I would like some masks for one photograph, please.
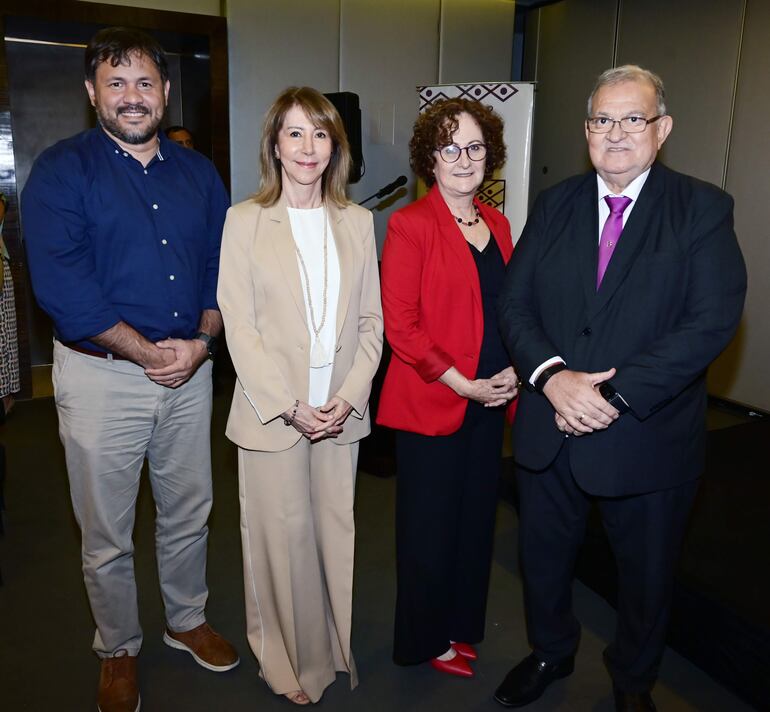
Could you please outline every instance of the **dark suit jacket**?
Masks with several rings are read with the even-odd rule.
[[[746,288],[746,270],[733,229],[733,200],[714,186],[670,170],[655,163],[625,226],[598,293],[595,287],[598,246],[598,198],[595,172],[573,177],[542,193],[537,199],[508,269],[500,306],[501,331],[520,376],[526,381],[537,366],[556,354],[564,358],[570,370],[594,372],[618,368],[612,383],[632,408],[606,430],[567,439],[555,426],[553,408],[543,394],[522,391],[514,432],[514,450],[517,461],[528,469],[541,470],[550,465],[565,442],[576,481],[589,494],[617,496],[662,490],[696,478],[702,473],[705,450],[706,369],[732,338],[741,315]]]
[[[475,379],[485,325],[477,266],[465,239],[435,184],[427,195],[393,214],[390,219],[382,255],[382,298],[386,337],[393,351],[382,389],[377,417],[377,424],[426,435],[446,435],[458,431],[463,421],[468,401],[437,380],[449,367],[454,366],[469,379]],[[506,262],[510,259],[513,245],[508,219],[494,208],[475,200],[476,205],[494,237]]]

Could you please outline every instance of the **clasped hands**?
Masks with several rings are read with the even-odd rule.
[[[457,392],[462,396],[480,403],[487,407],[496,407],[504,405],[518,394],[518,378],[513,368],[510,366],[489,378],[483,379],[467,380]]]
[[[352,410],[352,405],[338,396],[334,396],[324,405],[317,407],[313,407],[301,400],[298,404],[294,414],[294,406],[282,414],[285,421],[291,420],[291,425],[306,438],[313,442],[328,438],[336,438],[343,430],[343,425]]]
[[[545,385],[543,392],[555,410],[555,421],[558,429],[570,435],[579,436],[609,427],[619,416],[619,412],[603,398],[598,389],[600,384],[612,378],[616,372],[615,367],[603,372],[590,373],[568,370],[560,371],[550,378]]]
[[[201,339],[187,339],[169,338],[156,343],[149,363],[145,364],[145,374],[153,381],[161,385],[171,388],[176,388],[188,381],[199,367],[206,359],[208,355],[206,344]]]

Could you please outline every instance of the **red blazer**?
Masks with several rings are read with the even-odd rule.
[[[464,418],[468,401],[437,380],[451,365],[471,380],[476,374],[484,329],[481,292],[476,264],[456,221],[434,184],[426,196],[393,214],[390,218],[382,255],[381,285],[386,337],[393,351],[381,393],[377,419],[380,425],[427,435],[447,435],[459,430]],[[494,236],[505,262],[509,262],[513,249],[509,221],[497,210],[475,200],[483,218]]]

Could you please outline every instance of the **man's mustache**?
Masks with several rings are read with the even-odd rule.
[[[118,115],[128,112],[147,114],[150,113],[148,108],[142,105],[123,105],[117,109]]]

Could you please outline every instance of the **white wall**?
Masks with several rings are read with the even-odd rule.
[[[360,182],[351,188],[350,195],[353,200],[361,201],[402,174],[409,178],[408,193],[393,204],[392,209],[375,210],[375,229],[381,245],[390,211],[407,204],[414,192],[414,179],[409,167],[408,146],[418,109],[417,85],[435,83],[438,73],[438,35],[440,0],[395,0],[385,3],[374,0],[341,0],[342,11],[340,65],[340,89],[359,94],[362,113],[362,143],[367,172]],[[374,200],[367,207],[376,205]]]
[[[258,188],[258,155],[263,116],[273,99],[283,88],[293,85],[310,85],[323,92],[339,91],[339,0],[259,0],[235,0],[228,3],[231,176],[232,202],[243,200]]]
[[[510,80],[514,4],[512,0],[280,0],[228,0],[230,70],[231,160],[233,201],[243,200],[256,189],[259,180],[257,144],[264,112],[280,89],[292,84],[308,84],[322,91],[351,91],[359,95],[362,113],[362,140],[367,174],[349,191],[353,200],[361,200],[402,174],[409,176],[409,194],[375,214],[375,227],[381,244],[389,213],[412,200],[414,181],[408,165],[408,143],[419,106],[415,86],[441,82]]]

